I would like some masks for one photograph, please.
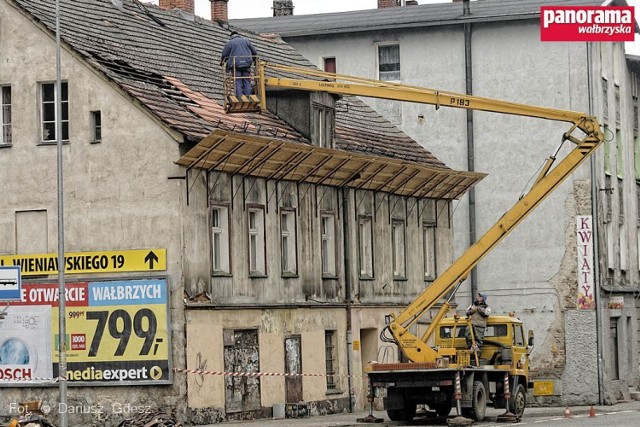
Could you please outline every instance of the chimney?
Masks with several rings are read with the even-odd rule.
[[[211,20],[214,21],[224,22],[228,22],[228,0],[210,0],[211,4]]]
[[[161,9],[168,10],[176,8],[189,13],[194,14],[194,0],[159,0],[159,6]]]
[[[292,0],[273,0],[273,17],[280,16],[292,16],[294,7]]]
[[[393,7],[399,6],[399,1],[397,0],[378,0],[378,9],[384,8]]]

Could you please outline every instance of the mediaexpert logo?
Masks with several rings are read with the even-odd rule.
[[[541,41],[577,41],[600,42],[617,42],[634,41],[635,20],[633,7],[626,7],[566,6],[562,7],[556,6],[543,6],[540,10],[540,25]]]

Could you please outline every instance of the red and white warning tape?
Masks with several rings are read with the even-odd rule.
[[[300,376],[305,377],[326,377],[326,374],[306,373],[286,373],[264,372],[234,372],[216,371],[200,370],[190,369],[174,368],[173,371],[176,372],[190,374],[218,376],[247,377],[274,376],[296,377]],[[347,375],[336,375],[330,375],[334,377],[343,376],[349,376]]]

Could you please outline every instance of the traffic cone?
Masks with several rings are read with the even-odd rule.
[[[596,417],[595,410],[593,405],[591,405],[589,413],[589,417]]]
[[[565,409],[564,414],[564,418],[572,418],[568,405]]]

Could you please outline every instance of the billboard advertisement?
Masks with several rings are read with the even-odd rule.
[[[127,384],[146,385],[170,384],[172,380],[170,361],[169,323],[167,288],[166,279],[153,279],[73,282],[66,284],[66,312],[67,378],[70,385],[123,385]],[[23,283],[21,301],[12,303],[7,311],[7,317],[0,322],[0,386],[13,386],[22,384],[49,383],[58,376],[58,320],[58,283]],[[28,329],[23,325],[38,325]]]

